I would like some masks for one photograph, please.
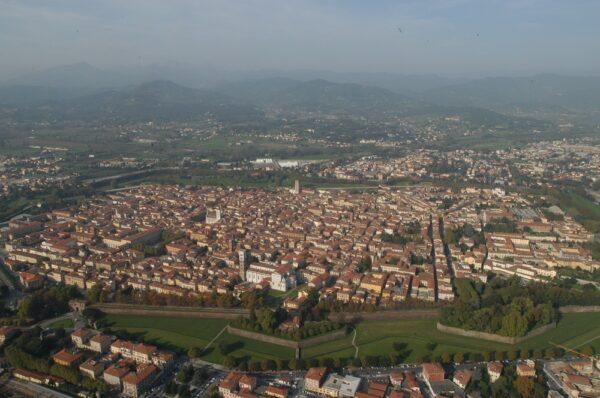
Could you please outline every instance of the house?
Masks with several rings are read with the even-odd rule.
[[[123,379],[127,375],[131,372],[132,364],[131,362],[125,360],[121,360],[113,364],[106,369],[103,374],[104,381],[108,384],[113,386],[117,386],[121,387]]]
[[[500,362],[491,362],[487,364],[487,369],[491,384],[492,383],[494,383],[501,376],[503,369],[503,364]]]
[[[244,374],[240,379],[239,382],[239,387],[242,391],[243,390],[251,391],[255,389],[257,385],[257,378],[253,376],[248,375]]]
[[[218,390],[220,395],[224,398],[237,398],[237,391],[239,386],[239,382],[242,377],[242,374],[238,372],[230,372],[219,384]]]
[[[462,370],[457,370],[454,374],[453,378],[453,382],[463,389],[464,391],[472,378],[473,372],[470,370],[464,369],[460,369]]]
[[[57,387],[63,383],[63,380],[57,377],[38,372],[28,370],[24,369],[17,369],[13,371],[13,375],[15,378],[38,384],[49,385]]]
[[[152,355],[157,351],[157,347],[150,345],[148,345],[141,343],[134,345],[132,352],[132,356],[135,361],[139,363],[144,363],[148,364],[152,362]]]
[[[135,372],[131,372],[124,377],[122,381],[123,389],[123,395],[130,397],[137,397],[146,391],[150,386],[153,381],[158,369],[157,367],[151,364],[143,364],[138,366]]]
[[[288,394],[288,388],[284,387],[269,385],[266,389],[264,393],[267,396],[269,396],[277,398],[287,398]]]
[[[69,305],[70,309],[74,311],[81,312],[86,308],[87,303],[85,300],[75,299],[71,299],[73,300],[69,300]]]
[[[62,366],[71,367],[79,364],[83,356],[84,355],[80,352],[63,349],[62,350],[53,355],[52,358],[55,363]]]
[[[92,330],[84,328],[80,328],[82,329],[75,330],[72,334],[71,332],[71,339],[74,345],[78,348],[85,348],[89,339],[94,336],[94,332]]]
[[[394,387],[400,386],[404,380],[404,376],[402,372],[394,371],[392,371],[389,376],[390,382]]]
[[[361,384],[361,378],[349,375],[345,376],[341,376],[332,372],[326,379],[321,386],[319,393],[334,398],[351,398],[355,396]]]
[[[36,274],[28,272],[19,272],[19,278],[20,282],[25,289],[35,289],[43,287],[44,279],[42,275]]]
[[[310,368],[307,372],[305,376],[304,382],[305,382],[304,386],[306,390],[313,392],[320,393],[326,373],[326,368],[323,367],[319,368]]]
[[[443,381],[445,377],[445,372],[443,368],[440,364],[436,363],[425,363],[422,365],[423,371],[423,377],[430,383],[432,382]]]
[[[104,370],[104,363],[90,358],[86,361],[79,365],[79,370],[83,375],[95,380],[101,375]]]
[[[536,376],[536,372],[535,365],[534,361],[528,360],[526,360],[526,361],[518,363],[516,367],[517,373],[518,376],[527,377],[534,377]]]
[[[105,353],[109,350],[111,342],[111,337],[107,335],[99,333],[90,338],[89,343],[89,349],[96,352],[101,353]]]

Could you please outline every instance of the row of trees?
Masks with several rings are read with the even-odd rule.
[[[226,294],[208,293],[198,296],[193,296],[186,294],[182,296],[167,294],[163,294],[151,291],[142,291],[134,289],[130,287],[116,290],[111,296],[106,289],[99,291],[99,293],[93,292],[90,298],[90,302],[114,302],[128,304],[139,304],[159,306],[179,306],[231,308],[239,307],[241,302],[230,293]]]
[[[237,368],[243,371],[301,370],[313,367],[327,367],[331,369],[342,369],[349,366],[358,367],[390,366],[405,363],[411,352],[404,343],[394,343],[394,351],[387,355],[368,355],[355,358],[331,358],[327,357],[304,359],[295,359],[289,360],[278,358],[274,360],[250,361],[244,357],[236,357],[232,355],[224,356],[223,365],[230,368]],[[513,361],[519,359],[548,359],[559,358],[564,355],[564,351],[558,348],[551,347],[544,350],[531,350],[527,349],[504,351],[489,351],[481,353],[458,352],[454,353],[445,352],[440,355],[433,355],[436,343],[430,343],[433,347],[428,347],[429,352],[415,359],[416,363],[421,363],[434,361],[446,364],[458,364],[470,361],[499,361],[508,360]],[[592,347],[588,346],[581,351],[587,355],[593,355],[594,351]]]
[[[442,304],[438,303],[425,301],[412,298],[407,298],[406,300],[387,303],[384,303],[379,306],[372,304],[351,302],[345,303],[341,301],[333,300],[323,300],[319,302],[317,308],[321,309],[324,313],[328,313],[332,314],[337,313],[350,313],[365,312],[370,313],[378,311],[382,307],[392,310],[425,309],[439,308]]]

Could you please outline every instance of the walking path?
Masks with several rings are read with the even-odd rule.
[[[202,351],[204,351],[203,352],[213,344],[226,330],[229,325],[229,323],[226,325],[225,325],[223,329],[207,344]]]
[[[600,338],[600,335],[598,335],[582,343],[577,345],[578,346],[573,347],[573,349],[576,349],[588,344]]]
[[[359,348],[357,344],[355,342],[357,334],[357,329],[355,328],[354,330],[352,342],[352,345],[355,349],[355,358],[358,358]]]

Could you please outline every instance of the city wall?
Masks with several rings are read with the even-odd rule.
[[[600,306],[586,306],[566,305],[568,306],[563,306],[559,308],[559,312],[562,313],[583,313],[596,312],[600,312]]]
[[[535,329],[531,331],[524,336],[520,337],[511,337],[477,331],[469,330],[447,326],[437,322],[437,329],[443,332],[468,337],[481,339],[506,344],[517,344],[527,339],[544,333],[555,328],[557,323],[552,323]]]
[[[414,310],[388,310],[372,312],[348,312],[330,313],[328,317],[330,321],[337,322],[358,322],[363,321],[386,320],[409,319],[414,318],[431,319],[439,317],[439,309],[416,309]]]
[[[298,341],[290,340],[255,332],[237,328],[231,326],[227,326],[227,332],[230,334],[251,339],[273,344],[295,349],[300,349],[322,344],[327,342],[344,338],[346,334],[345,328],[340,330],[309,338]]]
[[[192,307],[158,306],[109,303],[92,305],[91,308],[96,308],[108,314],[131,315],[163,316],[167,317],[206,318],[231,319],[237,319],[241,316],[249,316],[249,310],[243,309],[210,308]]]

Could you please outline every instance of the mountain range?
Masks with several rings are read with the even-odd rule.
[[[392,113],[396,115],[464,113],[468,115],[485,114],[485,119],[502,120],[501,115],[554,119],[573,117],[582,120],[592,120],[600,114],[600,77],[577,77],[545,74],[526,77],[503,77],[476,79],[452,79],[426,75],[416,76],[385,74],[340,74],[322,71],[319,78],[301,79],[297,77],[319,77],[318,71],[279,72],[275,71],[233,72],[202,69],[194,73],[193,69],[169,66],[154,66],[141,69],[104,70],[85,64],[73,64],[30,73],[0,84],[0,104],[4,109],[13,107],[13,115],[87,120],[95,118],[113,120],[189,120],[199,115],[210,114],[221,120],[244,121],[263,117],[263,110],[274,109],[289,112],[349,113],[367,115]]]

